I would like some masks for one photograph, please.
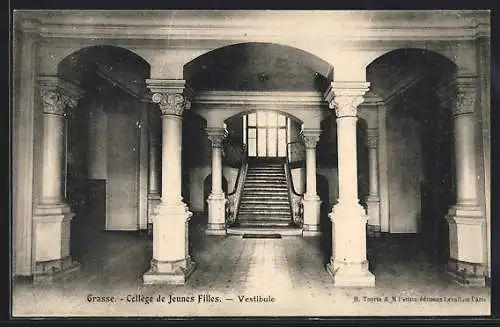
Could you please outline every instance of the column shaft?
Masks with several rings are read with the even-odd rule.
[[[161,192],[162,202],[174,204],[179,204],[182,202],[181,189],[181,172],[182,166],[181,162],[182,144],[182,117],[171,115],[163,115],[162,118],[163,129],[162,156],[162,194]]]
[[[63,115],[54,113],[43,113],[44,125],[43,156],[42,171],[42,204],[48,205],[61,203],[63,199],[61,194],[62,178],[63,153],[65,137],[65,118]]]
[[[212,146],[212,194],[219,194],[223,193],[222,186],[222,157],[221,148]]]
[[[477,205],[476,167],[475,156],[476,149],[475,146],[475,119],[473,114],[462,114],[454,117],[454,123],[455,135],[454,139],[456,168],[456,176],[457,204],[466,204]]]
[[[357,117],[343,117],[337,119],[338,158],[339,186],[339,202],[346,203],[358,203],[357,165],[356,140],[356,127]]]
[[[308,147],[306,149],[306,161],[307,181],[306,179],[307,190],[306,192],[309,196],[313,196],[317,195],[316,176],[316,148]]]
[[[153,195],[159,195],[160,193],[159,172],[160,160],[158,151],[159,141],[157,137],[157,131],[150,131],[149,134],[149,181],[148,194]]]
[[[379,196],[378,187],[378,165],[377,148],[369,148],[368,156],[369,160],[369,195],[374,197],[378,197]]]

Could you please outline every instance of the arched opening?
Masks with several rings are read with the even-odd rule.
[[[140,167],[147,167],[148,111],[148,103],[143,101],[147,91],[145,79],[149,77],[149,64],[129,50],[113,46],[104,45],[84,48],[64,58],[58,65],[58,76],[81,87],[85,92],[76,107],[67,113],[66,172],[65,188],[66,198],[75,214],[71,226],[71,250],[76,259],[85,262],[85,256],[94,240],[103,235],[102,231],[135,231],[147,227],[147,201],[140,201],[147,198],[147,171]]]
[[[448,256],[448,228],[445,218],[446,212],[454,202],[455,194],[453,179],[454,166],[453,147],[453,131],[451,110],[440,105],[437,93],[443,80],[449,79],[456,69],[456,65],[443,55],[423,49],[398,49],[385,54],[367,66],[367,79],[371,84],[371,90],[383,100],[385,107],[384,123],[386,131],[387,162],[387,166],[380,166],[381,174],[386,174],[387,184],[379,186],[387,188],[387,197],[384,201],[388,201],[388,217],[380,217],[387,220],[387,230],[382,231],[394,234],[399,233],[416,236],[405,240],[409,245],[414,238],[417,251],[423,251],[433,259],[443,262]]]
[[[261,91],[293,91],[314,90],[322,92],[326,91],[327,84],[333,73],[333,67],[323,60],[305,51],[288,46],[271,43],[251,42],[236,44],[216,49],[196,58],[184,66],[184,78],[195,91],[210,90]]]

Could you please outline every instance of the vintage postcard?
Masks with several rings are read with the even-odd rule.
[[[16,10],[13,15],[12,84],[12,317],[253,317],[420,316],[490,316],[490,204],[490,12],[486,10],[412,11],[354,10]]]

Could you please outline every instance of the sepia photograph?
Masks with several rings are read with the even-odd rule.
[[[12,11],[11,116],[11,318],[98,317],[319,317],[490,316],[491,304],[491,192],[490,185],[491,99],[490,10],[33,10]]]

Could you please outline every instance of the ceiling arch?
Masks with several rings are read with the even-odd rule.
[[[184,78],[195,91],[209,90],[260,91],[325,91],[329,76],[332,74],[333,67],[325,61],[305,51],[293,47],[272,43],[251,42],[235,44],[216,49],[196,58],[184,66]]]

